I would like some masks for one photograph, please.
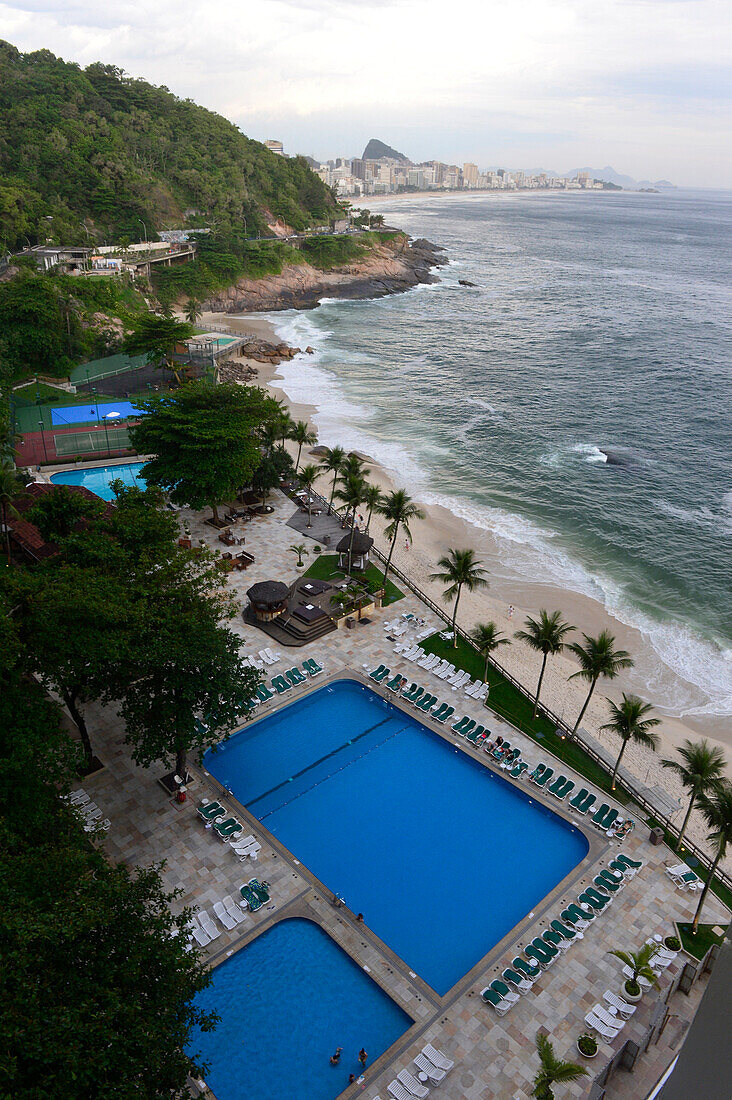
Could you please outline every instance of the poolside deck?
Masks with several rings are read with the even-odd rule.
[[[585,1029],[584,1015],[608,989],[620,990],[620,963],[607,954],[613,948],[637,949],[652,933],[671,934],[673,920],[688,920],[694,913],[696,897],[678,892],[664,874],[664,864],[673,858],[667,848],[651,846],[642,820],[621,849],[646,862],[644,868],[593,923],[584,938],[543,975],[532,992],[501,1019],[479,999],[479,991],[503,969],[527,940],[540,932],[561,907],[570,902],[620,848],[592,830],[590,858],[444,997],[437,995],[345,907],[333,908],[331,894],[228,795],[225,802],[245,818],[263,846],[257,863],[242,863],[199,821],[194,808],[202,796],[221,797],[221,789],[214,779],[198,771],[186,804],[169,801],[155,780],[165,769],[141,769],[131,761],[118,715],[112,709],[89,708],[89,724],[95,748],[106,767],[84,783],[86,788],[113,824],[103,844],[110,858],[141,866],[166,860],[163,876],[167,887],[181,889],[180,906],[196,905],[212,912],[212,903],[254,876],[272,883],[272,902],[231,932],[223,931],[207,951],[214,966],[283,916],[307,916],[317,921],[415,1019],[415,1025],[374,1064],[367,1067],[364,1082],[344,1091],[343,1097],[387,1098],[386,1086],[402,1068],[414,1069],[412,1058],[430,1041],[456,1061],[455,1068],[438,1088],[437,1095],[452,1100],[527,1097],[538,1065],[532,1038],[541,1027],[549,1033],[559,1056],[582,1062],[573,1043]],[[456,708],[456,717],[465,712],[521,747],[530,762],[548,758],[539,748],[471,699],[396,655],[381,622],[408,611],[430,623],[430,613],[411,593],[369,625],[337,631],[304,648],[286,651],[271,673],[314,656],[330,676],[358,675],[382,662],[429,687]],[[245,590],[260,579],[295,579],[292,529],[285,526],[293,507],[281,494],[273,494],[274,513],[245,525],[246,547],[256,559],[245,574],[230,574],[230,584],[245,603]],[[660,1043],[641,1055],[632,1074],[620,1070],[605,1089],[607,1097],[642,1097],[662,1074],[684,1034],[705,983],[698,982],[689,996],[675,993],[670,1022]],[[585,1063],[591,1076],[564,1088],[562,1096],[589,1097],[593,1079],[627,1038],[643,1041],[654,1009],[677,974],[682,954],[661,979],[661,993],[646,995],[635,1015],[611,1047],[601,1042],[599,1057]],[[240,619],[231,624],[242,639],[243,652],[256,653],[270,643],[268,637]],[[215,533],[198,515],[183,513],[193,536],[219,549]],[[321,685],[322,677],[266,704],[260,714]],[[729,915],[718,900],[710,895],[704,919],[727,922]],[[486,756],[452,736],[464,752],[486,762]],[[563,810],[552,796],[536,793],[556,811]],[[579,787],[584,781],[562,766]],[[420,718],[444,736],[451,733]],[[435,870],[449,875],[449,866]]]

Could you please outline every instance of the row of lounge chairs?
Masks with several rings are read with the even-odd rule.
[[[700,891],[704,888],[704,883],[686,863],[683,862],[671,867],[666,868],[665,872],[677,888],[685,891],[694,892]]]
[[[456,1064],[431,1044],[427,1044],[414,1059],[417,1074],[421,1074],[435,1086],[440,1084]],[[404,1069],[398,1073],[396,1079],[391,1081],[386,1088],[393,1100],[423,1100],[429,1093],[429,1087],[421,1082],[408,1070]],[[381,1100],[378,1096],[373,1100]]]
[[[221,803],[204,798],[197,807],[197,812],[207,828],[211,828],[223,843],[229,844],[237,857],[242,861],[248,858],[255,862],[261,849],[261,845],[253,835],[243,837],[244,826],[233,816],[227,811]]]
[[[110,820],[102,817],[103,811],[91,798],[82,787],[71,792],[63,798],[83,817],[83,828],[85,832],[89,833],[101,830],[105,832],[112,826]]]
[[[320,675],[324,670],[314,659],[308,658],[302,662],[302,668],[294,666],[283,674],[279,674],[273,677],[269,687],[262,683],[257,689],[256,699],[252,701],[254,706],[262,702],[266,702],[273,698],[275,694],[280,695],[305,682]]]
[[[469,696],[483,701],[488,695],[489,685],[481,680],[472,681],[470,673],[459,669],[445,659],[433,654],[428,654],[418,645],[408,646],[395,645],[395,652],[400,654],[402,658],[415,662],[427,671],[450,683],[454,691],[461,687]]]
[[[217,918],[226,930],[233,930],[246,919],[246,910],[255,912],[265,903],[270,900],[269,884],[253,878],[240,887],[241,900],[237,901],[230,895],[224,896],[222,900],[214,902],[213,909]],[[205,909],[202,909],[188,921],[187,929],[189,942],[194,941],[203,948],[221,935],[220,930]]]
[[[598,1033],[606,1042],[611,1043],[622,1030],[635,1011],[635,1006],[627,1003],[611,991],[606,991],[603,996],[609,1008],[597,1003],[584,1018],[587,1025]],[[655,953],[648,962],[658,976],[674,962],[678,956],[678,952],[669,950],[662,945],[662,937],[657,934],[645,941],[656,948]],[[636,979],[643,989],[649,990],[652,988],[651,982],[639,975]],[[632,978],[633,970],[627,965],[623,967],[624,978]]]
[[[594,885],[586,890],[556,917],[550,920],[548,928],[523,948],[523,955],[517,955],[503,971],[500,979],[495,980],[481,992],[482,999],[500,1015],[505,1015],[522,996],[529,993],[544,971],[549,969],[557,959],[579,941],[595,919],[610,905],[614,896],[644,865],[621,852],[594,880]]]
[[[257,659],[252,655],[247,655],[243,661],[260,670],[267,666],[278,663],[281,659],[281,653],[275,653],[270,647],[259,651]]]

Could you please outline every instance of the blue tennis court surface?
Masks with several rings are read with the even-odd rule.
[[[487,769],[361,684],[346,680],[328,686],[249,727],[206,755],[205,765],[265,826],[333,892],[341,894],[352,911],[361,912],[370,928],[438,993],[444,994],[548,894],[586,855],[590,845],[582,832],[494,772]]]
[[[52,427],[86,423],[106,423],[111,427],[118,421],[135,416],[143,415],[142,411],[128,401],[109,402],[99,403],[92,401],[86,404],[67,406],[52,409],[51,413]]]
[[[320,927],[304,919],[283,920],[212,971],[212,984],[196,997],[197,1008],[218,1013],[222,1019],[213,1032],[192,1034],[190,1050],[201,1050],[202,1059],[211,1065],[205,1081],[220,1100],[295,1100],[331,1100],[345,1090],[350,1073],[359,1074],[358,1053],[364,1046],[371,1065],[413,1022]],[[339,1045],[343,1048],[340,1064],[332,1067],[330,1057]]]

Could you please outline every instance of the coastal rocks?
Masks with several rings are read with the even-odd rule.
[[[462,279],[458,279],[458,285],[469,288],[476,288],[478,285],[468,280]]]
[[[410,243],[404,235],[371,249],[361,260],[333,269],[321,271],[306,263],[287,266],[281,274],[257,279],[243,279],[207,301],[204,307],[215,312],[258,312],[313,308],[324,298],[331,297],[342,299],[371,299],[405,291],[417,285],[437,281],[432,269],[448,261],[441,255],[445,250],[422,239]]]
[[[258,338],[250,338],[239,348],[239,355],[248,359],[263,363],[278,365],[284,360],[292,360],[296,354],[300,354],[302,349],[298,347],[291,347],[285,343],[273,344]],[[313,349],[308,349],[308,353],[313,354]]]

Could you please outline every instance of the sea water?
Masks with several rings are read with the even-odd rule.
[[[384,463],[412,493],[490,531],[499,542],[504,576],[544,581],[596,598],[620,620],[640,629],[657,658],[679,678],[660,700],[667,713],[717,716],[732,713],[732,596],[730,562],[732,527],[730,324],[732,194],[676,191],[655,195],[622,193],[414,196],[378,204],[389,223],[445,246],[450,263],[439,271],[439,282],[396,296],[369,301],[323,301],[315,311],[270,315],[284,339],[319,352],[280,367],[289,397],[318,405],[319,442],[357,447]]]

